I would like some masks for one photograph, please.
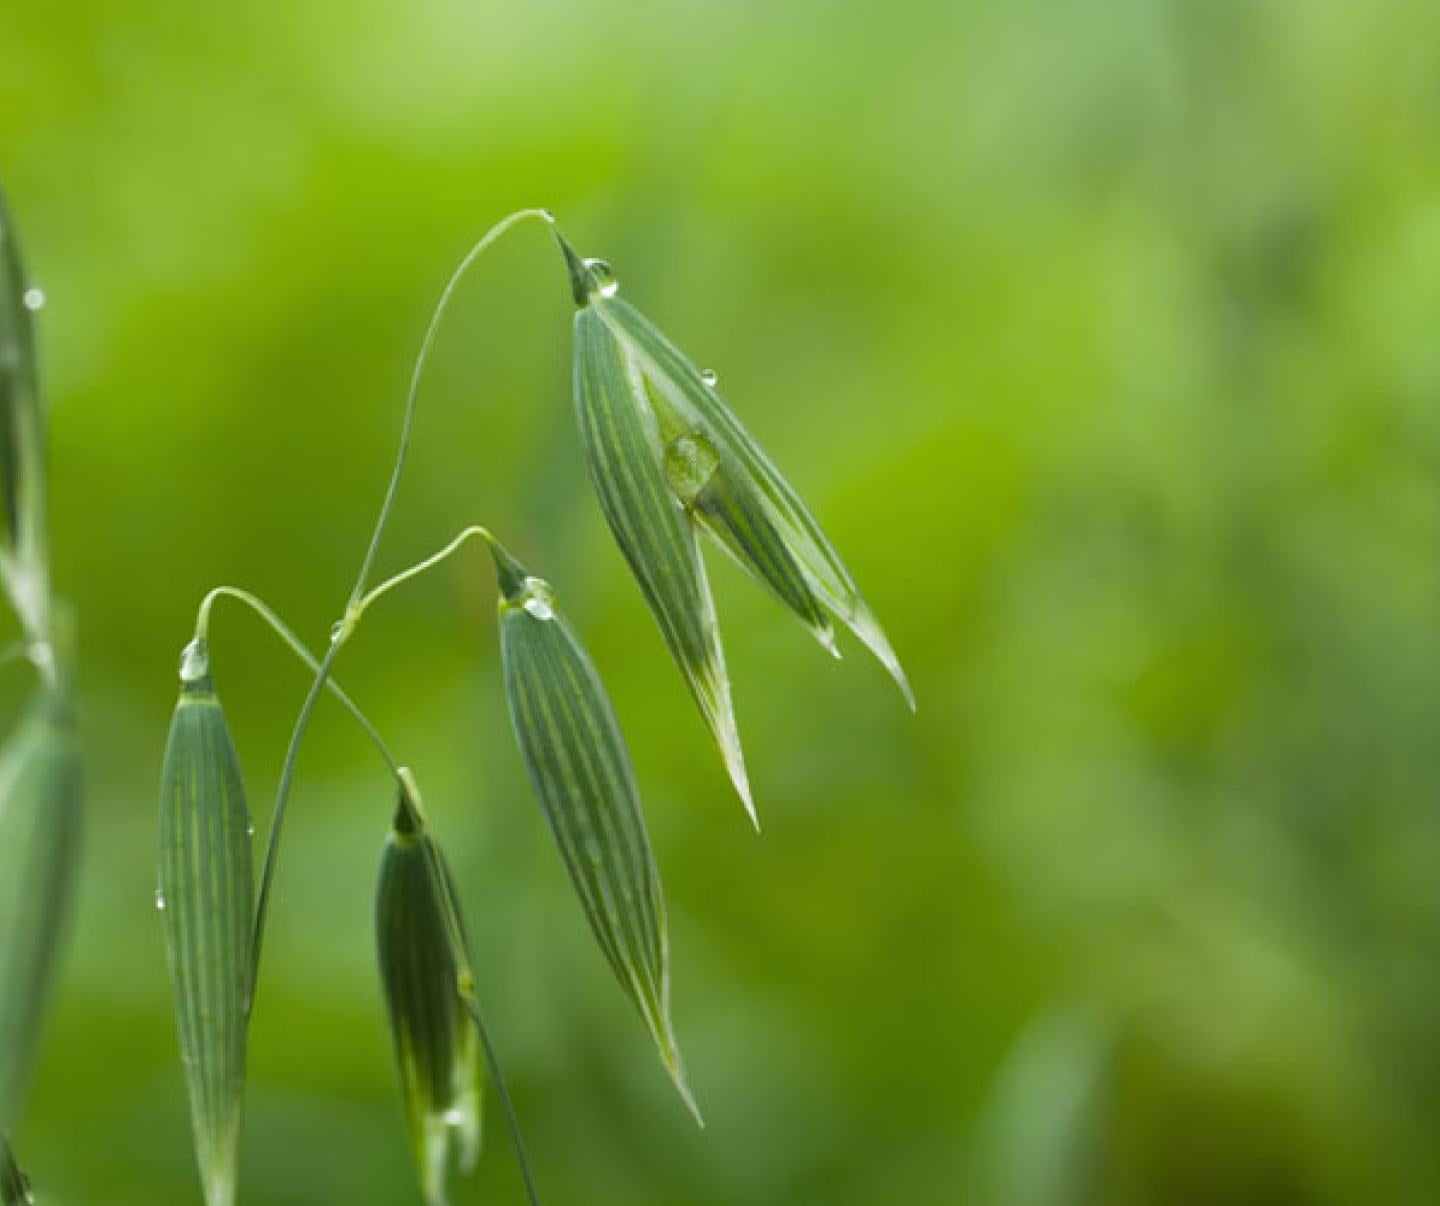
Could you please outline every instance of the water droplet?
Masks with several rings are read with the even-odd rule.
[[[687,507],[691,506],[713,477],[719,466],[719,457],[713,445],[705,435],[697,431],[679,437],[668,444],[665,451],[664,466],[668,483],[680,502]]]
[[[453,1128],[460,1128],[466,1126],[468,1121],[468,1116],[465,1110],[457,1106],[446,1109],[442,1117],[445,1124]]]
[[[525,579],[522,603],[523,609],[534,618],[544,621],[552,620],[555,614],[553,593],[549,583],[542,579],[531,577]]]
[[[206,677],[209,671],[208,654],[204,640],[198,637],[187,644],[182,653],[179,670],[179,674],[182,684],[193,684]]]
[[[33,287],[26,290],[22,296],[22,302],[26,309],[35,312],[42,309],[46,300],[44,292],[40,288]]]
[[[613,296],[617,293],[619,286],[613,268],[606,260],[591,258],[584,261],[585,266],[594,278],[596,290],[602,298],[608,298]]]
[[[168,905],[163,891],[157,889],[154,894],[154,906],[157,911],[164,911]]]
[[[718,379],[718,374],[709,368],[701,371],[700,375],[703,383],[709,388],[713,388],[717,385]]]
[[[331,625],[330,634],[330,639],[333,644],[341,639],[345,626],[343,621],[337,621]]]
[[[547,208],[542,208],[538,211],[542,220],[552,225],[556,222],[553,212]]]
[[[253,821],[247,821],[246,828],[246,836],[253,838],[255,833],[255,827]]]

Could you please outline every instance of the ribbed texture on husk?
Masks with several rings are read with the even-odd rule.
[[[203,660],[203,655],[189,663],[194,677],[184,683],[173,718],[163,770],[160,811],[160,866],[157,904],[161,907],[199,1165],[209,1206],[230,1206],[234,1199],[245,1076],[246,1039],[251,986],[251,946],[254,900],[250,821],[240,769],[221,704]]]
[[[532,783],[586,917],[618,980],[639,1010],[680,1093],[692,1110],[696,1108],[686,1085],[669,1012],[668,937],[660,880],[649,842],[629,755],[606,692],[570,625],[558,611],[550,587],[512,564],[508,573],[502,568],[501,636],[505,683],[513,727]]]
[[[458,969],[447,937],[444,891],[454,900],[453,883],[438,884],[434,868],[440,867],[448,882],[450,876],[442,855],[402,797],[395,825],[382,854],[376,894],[377,952],[408,1132],[421,1183],[429,1206],[445,1206],[448,1167],[453,1150],[462,1168],[472,1169],[479,1154],[481,1119],[478,1039],[457,989]]]

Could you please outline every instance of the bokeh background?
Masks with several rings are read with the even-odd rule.
[[[0,169],[44,290],[58,577],[82,615],[90,827],[77,926],[22,1148],[44,1203],[119,1206],[198,1202],[153,891],[155,789],[179,654],[203,589],[221,580],[257,589],[318,644],[344,600],[388,469],[406,374],[438,289],[474,237],[512,208],[550,205],[583,251],[613,260],[625,291],[704,363],[828,525],[907,661],[921,704],[915,717],[856,647],[836,666],[728,564],[711,560],[765,834],[752,834],[590,497],[569,407],[568,291],[559,259],[538,227],[518,230],[465,286],[441,337],[385,565],[396,568],[483,519],[555,581],[607,678],[632,746],[672,910],[676,1016],[709,1130],[692,1128],[583,926],[510,742],[498,678],[491,573],[477,554],[398,594],[369,619],[340,676],[416,770],[457,867],[483,985],[547,1201],[595,1206],[1431,1203],[1440,1195],[1440,10],[1426,0],[841,0],[632,2],[80,0],[5,6],[0,18]],[[391,801],[384,775],[341,713],[324,709],[302,760],[255,1019],[242,1201],[352,1205],[415,1202],[371,955],[370,890]],[[305,675],[249,617],[217,618],[215,662],[262,823]],[[519,1202],[515,1167],[494,1109],[486,1156],[455,1202]]]

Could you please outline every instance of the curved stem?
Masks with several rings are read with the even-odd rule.
[[[473,977],[466,972],[467,979],[460,987],[460,997],[477,1031],[490,1077],[500,1101],[528,1200],[532,1206],[540,1206],[540,1200],[529,1163],[517,1114],[506,1083],[495,1046],[487,1028],[475,991]]]
[[[315,677],[299,711],[286,752],[269,832],[257,899],[252,946],[251,1007],[258,983],[258,969],[280,837],[299,752],[317,702],[340,652],[352,634],[359,619],[357,608],[363,598],[367,582],[393,507],[407,460],[421,378],[442,319],[460,282],[471,266],[510,228],[531,217],[554,226],[553,216],[543,209],[526,209],[507,216],[485,233],[466,255],[445,286],[425,334],[410,379],[395,462],[382,504],[344,613],[334,631],[331,644],[315,670]]]
[[[202,640],[208,639],[210,615],[214,602],[221,598],[230,598],[242,603],[263,620],[312,672],[321,664],[275,611],[258,596],[248,591],[223,584],[212,589],[203,599],[197,615],[196,636]],[[370,719],[338,684],[331,680],[325,685],[355,720],[370,740],[391,773],[398,777],[400,769],[399,763]]]
[[[352,606],[357,619],[371,604],[394,588],[440,564],[456,552],[471,538],[480,538],[493,548],[496,539],[487,528],[479,525],[468,526],[437,552],[386,580],[368,592]]]
[[[328,681],[330,672],[343,644],[343,636],[339,632],[316,668],[315,676],[298,714],[285,757],[268,835],[257,897],[251,950],[250,1006],[253,1011],[258,979],[258,969],[268,911],[268,903],[273,883],[279,842],[289,797],[293,783],[300,746],[319,698]]]
[[[351,607],[361,599],[398,492],[409,450],[420,382],[441,322],[460,282],[474,263],[502,236],[512,227],[527,219],[539,219],[554,228],[554,217],[544,209],[526,209],[514,213],[503,219],[482,236],[459,264],[445,287],[425,333],[410,379],[397,454],[389,485],[350,597]]]
[[[298,713],[284,759],[262,867],[252,934],[250,992],[250,1009],[254,1006],[260,959],[282,828],[293,784],[299,751],[318,701],[342,648],[353,633],[366,606],[389,590],[449,556],[472,535],[490,537],[484,529],[468,529],[440,553],[388,580],[367,597],[366,586],[397,496],[408,457],[421,379],[440,325],[458,285],[473,264],[511,227],[533,217],[554,228],[554,218],[544,209],[526,209],[507,216],[485,233],[466,255],[447,282],[424,336],[410,379],[395,462],[379,513],[343,614],[332,635],[331,644],[317,666],[312,683]],[[504,1109],[529,1201],[534,1206],[540,1204],[526,1156],[517,1118],[495,1052],[477,1002],[467,960],[464,984],[456,985],[480,1037],[488,1065]],[[458,915],[451,899],[447,910],[459,936]]]

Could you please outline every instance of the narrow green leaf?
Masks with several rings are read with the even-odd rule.
[[[78,859],[81,801],[80,759],[71,706],[61,689],[42,686],[0,756],[0,1130],[14,1125],[34,1061],[44,1010],[54,975]]]
[[[0,1132],[0,1206],[32,1206],[33,1201],[28,1180],[18,1165],[5,1133]]]
[[[444,912],[444,891],[455,898],[453,884],[438,884],[434,870],[438,866],[449,879],[448,867],[402,787],[393,827],[382,854],[376,897],[376,926],[378,957],[410,1140],[428,1206],[444,1206],[451,1150],[457,1151],[462,1169],[470,1171],[478,1158],[481,1133],[480,1053],[476,1033],[457,990],[459,972],[449,943]]]
[[[753,821],[755,816],[712,599],[693,528],[672,494],[663,466],[659,432],[634,361],[590,306],[575,315],[575,402],[590,473],[604,514],[673,655],[718,744],[735,787]]]
[[[699,1113],[686,1084],[669,1011],[668,937],[660,878],[651,849],[628,751],[603,685],[570,625],[559,612],[549,584],[531,576],[502,549],[493,545],[501,584],[500,623],[505,682],[512,722],[527,771],[590,926],[614,973],[638,1009],[682,1098],[699,1120]]]
[[[0,191],[0,498],[5,510],[0,533],[0,548],[4,554],[7,576],[14,577],[13,557],[32,565],[43,557],[43,472],[44,418],[39,391],[35,350],[34,312],[42,298],[26,277],[15,229],[4,196]]]
[[[671,410],[663,425],[703,433],[736,483],[747,479],[763,502],[791,554],[809,579],[814,592],[884,664],[913,709],[915,699],[900,664],[881,627],[861,595],[855,581],[810,510],[718,393],[712,380],[639,311],[609,290],[594,291],[587,308],[598,314],[638,364],[654,405]]]
[[[162,776],[158,908],[162,911],[183,1063],[187,1076],[198,1161],[208,1206],[230,1206],[234,1199],[244,1088],[254,894],[250,822],[240,768],[221,705],[215,693],[204,643],[197,639],[187,650],[181,666],[181,689],[171,728]]]

